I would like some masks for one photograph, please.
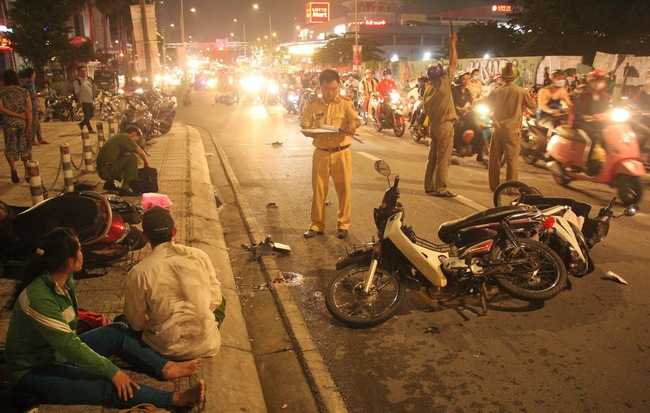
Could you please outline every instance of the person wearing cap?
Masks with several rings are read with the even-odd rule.
[[[99,177],[106,181],[103,187],[106,190],[116,190],[118,189],[114,182],[116,180],[122,181],[118,192],[122,196],[135,196],[140,194],[130,188],[130,182],[137,180],[138,168],[138,156],[143,160],[145,169],[149,167],[149,163],[145,152],[137,144],[141,136],[138,130],[133,129],[128,133],[119,133],[109,138],[99,151],[96,160],[97,168]]]
[[[424,111],[429,118],[429,127],[430,145],[424,181],[425,192],[430,195],[441,197],[456,197],[454,193],[447,188],[447,178],[452,155],[454,131],[454,126],[457,116],[451,91],[451,87],[457,61],[457,52],[456,47],[457,37],[456,33],[450,33],[450,63],[446,72],[440,63],[429,66],[427,70],[427,76],[431,82],[429,87],[425,91],[423,105]]]
[[[501,69],[501,77],[505,84],[491,92],[483,101],[493,110],[493,131],[491,141],[489,163],[488,168],[489,186],[492,191],[496,190],[500,182],[501,159],[505,151],[506,163],[506,181],[516,180],[518,175],[518,165],[521,137],[521,125],[524,109],[533,114],[537,106],[535,101],[529,93],[523,88],[514,84],[514,80],[517,76],[517,68],[512,63],[508,63]]]
[[[371,94],[376,90],[378,82],[373,75],[373,71],[367,68],[364,73],[364,79],[360,82],[359,87],[359,92],[363,98],[363,123],[367,125],[367,117],[370,98]]]
[[[172,241],[177,232],[171,212],[164,208],[155,206],[143,213],[142,222],[143,238],[152,245],[152,252],[130,270],[126,278],[124,313],[131,328],[137,332],[142,332],[142,340],[156,352],[172,360],[184,360],[199,357],[212,357],[219,351],[221,343],[219,324],[223,319],[225,304],[215,270],[207,254],[200,249],[179,244]]]
[[[322,97],[314,100],[306,105],[300,124],[301,128],[319,128],[325,125],[339,128],[340,133],[304,133],[313,139],[314,150],[312,164],[312,185],[313,193],[311,209],[311,222],[307,231],[303,234],[305,238],[312,238],[323,233],[325,228],[326,202],[330,177],[332,178],[338,199],[337,232],[338,238],[347,238],[351,217],[351,179],[352,167],[351,140],[350,135],[354,133],[360,125],[358,114],[354,111],[351,100],[344,96],[340,96],[340,79],[337,72],[327,68],[320,74],[320,83],[322,87]]]
[[[551,76],[553,83],[540,89],[538,93],[538,114],[539,124],[549,129],[549,133],[553,128],[559,124],[559,120],[558,116],[562,114],[562,102],[570,110],[573,105],[569,97],[566,87],[566,74],[562,69],[552,71]]]

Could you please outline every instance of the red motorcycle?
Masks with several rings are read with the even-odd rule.
[[[63,194],[43,201],[31,207],[10,206],[0,201],[0,269],[22,268],[32,257],[43,235],[57,227],[67,227],[73,229],[79,239],[84,257],[84,268],[104,267],[114,263],[131,251],[143,248],[146,244],[139,229],[131,225],[141,223],[141,212],[129,203],[117,197],[108,199],[98,193],[90,191],[83,191]]]
[[[642,196],[643,187],[641,177],[647,172],[639,160],[640,150],[635,134],[626,122],[629,117],[629,111],[622,109],[613,109],[610,114],[611,122],[605,126],[602,132],[603,139],[602,150],[595,148],[593,152],[604,152],[604,159],[600,164],[597,173],[587,174],[583,161],[589,138],[583,130],[577,130],[565,125],[558,126],[555,133],[550,140],[547,149],[550,160],[547,165],[557,183],[564,186],[573,180],[584,180],[592,182],[601,183],[618,188],[619,197],[626,206],[639,202]]]

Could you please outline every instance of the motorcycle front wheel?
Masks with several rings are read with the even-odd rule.
[[[161,135],[164,135],[168,133],[171,129],[173,125],[174,119],[174,117],[170,116],[168,116],[168,117],[160,122],[160,127],[159,131]]]
[[[393,130],[396,137],[401,137],[404,135],[406,124],[405,126],[404,118],[402,115],[398,115],[394,117],[395,123]]]
[[[519,248],[508,242],[498,246],[493,253],[492,257],[494,261],[502,262],[501,271],[492,276],[498,287],[512,297],[526,301],[546,301],[556,296],[567,287],[567,275],[565,267],[560,257],[549,247],[538,242],[526,239],[519,239]]]
[[[378,266],[375,272],[375,278],[368,294],[363,293],[364,281],[370,269],[368,265],[362,264],[345,268],[339,272],[334,280],[328,285],[325,295],[327,309],[334,318],[350,327],[361,328],[371,327],[383,323],[395,315],[400,309],[403,303],[406,287],[391,271]]]

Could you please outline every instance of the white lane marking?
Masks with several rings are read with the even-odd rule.
[[[456,199],[467,206],[478,211],[481,211],[486,209],[487,208],[483,205],[467,198],[461,195],[456,195]]]
[[[381,159],[379,158],[378,158],[365,152],[360,151],[356,152],[356,153],[368,158],[373,161],[377,161]]]

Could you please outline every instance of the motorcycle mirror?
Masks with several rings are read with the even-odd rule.
[[[390,167],[387,163],[382,160],[377,160],[374,165],[374,169],[379,173],[382,175],[387,177],[391,175],[391,171]]]
[[[639,210],[640,209],[638,205],[636,204],[632,204],[625,209],[623,214],[626,216],[634,216]]]

